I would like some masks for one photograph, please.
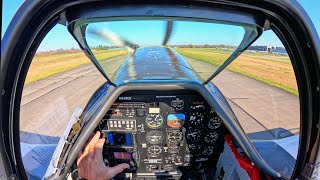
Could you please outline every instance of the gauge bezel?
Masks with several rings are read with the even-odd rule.
[[[148,132],[147,131],[146,137],[146,141],[151,144],[154,145],[162,143],[164,139],[163,133],[160,131],[156,130],[152,130]],[[149,140],[148,137],[152,135],[150,134],[154,134],[152,133],[159,133],[161,138],[160,139],[159,141],[155,142]]]
[[[218,133],[214,131],[215,132],[209,132],[209,133],[205,135],[204,140],[206,143],[213,143],[217,141],[219,137],[219,134]],[[212,140],[211,138],[211,134],[213,134],[215,138],[215,139]],[[209,138],[211,139],[208,139]]]
[[[150,128],[152,129],[156,129],[160,128],[163,124],[164,122],[164,118],[161,114],[155,113],[150,113],[146,116],[145,121],[146,125]],[[152,116],[150,115],[154,115],[156,116],[152,119],[155,120],[157,116],[160,116],[162,119],[161,124],[157,126],[152,126],[149,124],[147,118],[148,120],[148,117]]]
[[[160,155],[162,151],[162,148],[158,145],[153,145],[149,147],[148,147],[147,151],[150,156],[152,157],[156,157]],[[155,153],[150,153],[150,151],[152,147],[157,147],[159,149],[159,153],[153,154]]]
[[[167,134],[167,138],[166,138],[168,143],[178,143],[182,141],[183,139],[183,133],[179,131],[168,131]],[[179,133],[180,137],[179,135],[180,138],[178,140],[170,141],[170,137],[173,137],[169,135],[171,133]]]
[[[221,118],[219,118],[219,117],[215,115],[215,116],[209,119],[207,125],[209,129],[213,130],[217,129],[221,126],[222,122]],[[217,122],[213,122],[216,124],[212,127],[209,126],[209,125],[211,121],[215,121]],[[217,120],[214,119],[217,118]]]

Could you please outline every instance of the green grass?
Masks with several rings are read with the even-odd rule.
[[[80,66],[82,65],[91,63],[91,61],[87,58],[83,52],[76,52],[72,53],[57,53],[49,55],[36,55],[32,61],[31,65],[28,72],[25,82],[25,86],[33,82],[64,72]],[[97,56],[102,59],[112,58],[113,57],[128,53],[124,50],[100,50],[102,51],[98,51],[94,52],[96,56]]]
[[[245,52],[227,67],[228,70],[238,73],[284,90],[293,94],[298,95],[295,78],[291,64],[288,57],[280,55],[276,55],[257,52],[257,53]],[[47,55],[42,55],[40,54],[35,56],[30,67],[25,83],[26,85],[31,83],[69,70],[91,62],[84,54],[83,52],[75,52],[71,53],[55,53]],[[226,50],[210,48],[178,48],[177,51],[184,56],[207,62],[215,66],[219,66],[229,57],[232,52],[230,50]],[[97,50],[93,52],[99,61],[127,53],[125,50]]]
[[[281,89],[297,96],[298,96],[298,92],[297,88],[283,84],[280,82],[275,81],[269,78],[265,78],[243,70],[234,68],[235,67],[226,68],[229,70],[241,74],[251,78],[265,83],[270,85]]]
[[[298,91],[294,74],[293,69],[288,57],[280,55],[276,55],[263,53],[253,53],[245,52],[230,64],[227,68],[229,70],[246,76],[286,91],[294,95],[298,95]],[[231,53],[231,51],[226,50],[222,50],[210,48],[179,48],[175,50],[184,56],[207,62],[215,66],[221,66]]]

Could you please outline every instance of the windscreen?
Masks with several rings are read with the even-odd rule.
[[[245,34],[245,29],[241,26],[208,22],[182,21],[152,20],[132,20],[128,21],[93,22],[88,24],[85,33],[85,39],[87,44],[99,65],[112,82],[124,78],[127,80],[134,79],[138,80],[143,79],[164,79],[168,80],[173,79],[197,79],[203,81],[207,80],[231,55],[240,46]]]

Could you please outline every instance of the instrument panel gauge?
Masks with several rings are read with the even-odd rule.
[[[146,118],[146,122],[147,126],[153,129],[157,129],[158,128],[162,125],[164,121],[163,117],[159,114],[149,114]]]
[[[176,164],[177,163],[182,163],[182,157],[176,154],[171,154],[171,158],[170,156],[171,162]]]
[[[221,119],[217,116],[215,116],[211,118],[208,122],[208,128],[212,129],[216,129],[219,128],[222,123]]]
[[[162,152],[162,148],[159,146],[157,145],[153,145],[149,147],[147,151],[148,151],[149,155],[152,157],[157,157]]]
[[[192,125],[201,125],[203,121],[204,117],[203,113],[195,112],[197,113],[192,113],[190,116],[189,123]]]
[[[184,106],[184,100],[180,100],[179,98],[176,99],[171,101],[171,108],[177,110],[183,110]]]
[[[196,144],[188,144],[187,146],[187,150],[190,152],[196,151],[197,149],[197,148]]]
[[[204,142],[211,143],[215,142],[218,138],[218,133],[216,132],[209,132],[211,133],[207,133],[204,139],[206,141]]]
[[[195,142],[199,141],[202,135],[201,131],[199,130],[201,129],[190,128],[187,132],[186,137],[187,141],[194,142]]]
[[[203,150],[203,154],[207,156],[211,156],[212,155],[214,151],[214,147],[213,146],[209,146],[207,147]]]
[[[179,151],[179,146],[175,145],[169,145],[168,150],[169,153],[178,153]]]
[[[173,165],[171,164],[165,164],[163,167],[164,170],[169,171],[173,170]]]
[[[170,143],[177,143],[181,141],[182,141],[183,138],[182,133],[183,132],[178,131],[170,131],[172,132],[168,132],[167,137],[167,141]]]
[[[161,132],[156,130],[151,130],[153,131],[149,131],[146,135],[146,139],[149,143],[154,144],[158,144],[162,142],[163,138],[163,136]]]

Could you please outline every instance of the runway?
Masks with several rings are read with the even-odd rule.
[[[60,136],[63,132],[64,128],[68,122],[71,115],[78,106],[83,109],[91,96],[98,87],[107,81],[92,64],[87,64],[73,69],[47,78],[30,84],[24,87],[21,105],[20,121],[21,141],[28,137],[29,133],[53,136]],[[228,70],[225,70],[212,81],[221,91],[226,97],[246,133],[252,138],[257,139],[276,139],[288,136],[299,132],[299,100],[297,96],[288,93],[284,91],[266,84]],[[122,55],[107,60],[104,67],[109,71],[115,71],[120,63],[127,57]],[[186,58],[192,66],[196,66],[203,70],[203,74],[212,72],[214,68],[207,63],[201,62],[190,58]]]

